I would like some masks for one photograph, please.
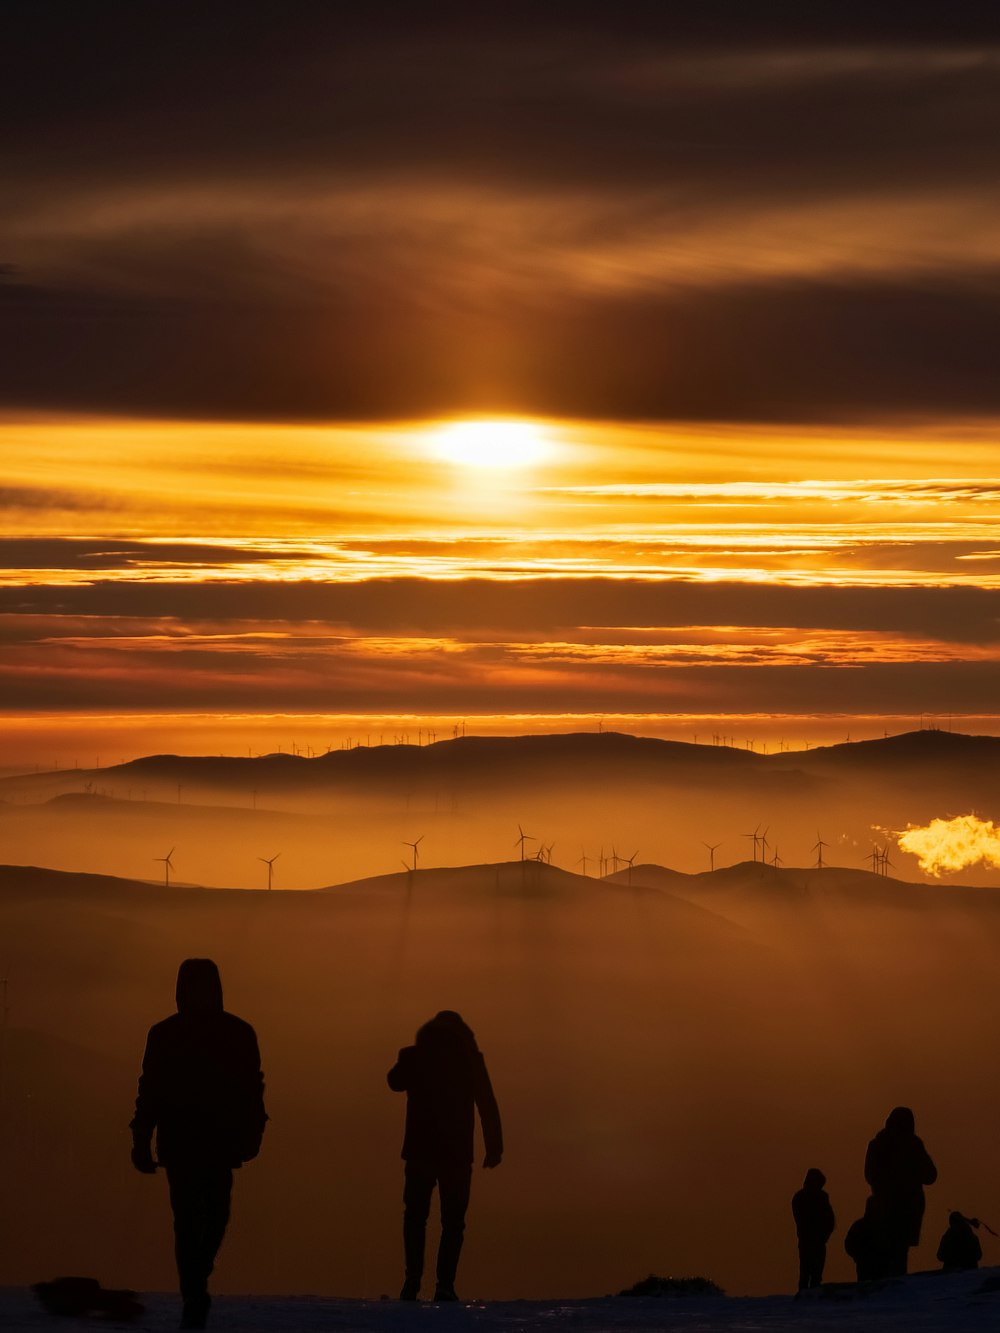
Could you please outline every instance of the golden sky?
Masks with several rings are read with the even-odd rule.
[[[275,26],[251,6],[237,31],[206,13],[190,26],[158,8],[49,20],[25,6],[7,38],[20,52],[0,110],[9,137],[0,241],[0,706],[10,719],[115,713],[237,716],[572,718],[768,717],[899,718],[994,714],[1000,600],[997,180],[1000,44],[968,15],[910,12],[905,25],[868,10],[746,18],[730,7],[636,6],[628,15],[582,2],[567,26],[551,7],[491,6],[393,19],[306,5]]]

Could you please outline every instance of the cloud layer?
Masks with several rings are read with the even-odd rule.
[[[730,420],[854,420],[881,414],[995,414],[1000,406],[992,355],[1000,321],[995,144],[1000,133],[1000,48],[995,19],[977,5],[957,16],[911,4],[901,24],[840,7],[824,15],[786,10],[777,22],[734,5],[705,5],[690,15],[661,5],[436,8],[418,21],[401,6],[352,16],[306,4],[276,22],[268,6],[243,5],[238,31],[207,10],[181,19],[159,6],[79,16],[44,4],[15,6],[6,39],[19,58],[5,87],[8,203],[0,234],[2,328],[19,332],[0,366],[0,400],[16,406],[200,417],[381,418],[501,409],[549,415]]]

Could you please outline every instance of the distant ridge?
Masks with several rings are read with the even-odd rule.
[[[378,778],[411,779],[418,776],[508,772],[526,767],[536,771],[568,763],[586,768],[629,767],[642,774],[650,770],[699,770],[717,777],[727,770],[742,775],[795,769],[806,773],[823,771],[831,765],[856,764],[875,766],[960,759],[1000,764],[1000,737],[921,729],[880,738],[767,754],[733,746],[698,744],[615,732],[578,732],[496,737],[468,736],[421,745],[397,744],[334,750],[309,757],[278,752],[251,757],[157,754],[98,769],[60,770],[0,779],[0,785],[55,778],[100,781],[114,775],[133,778],[154,777],[176,781],[195,778],[206,784],[251,785],[266,776],[300,785]]]

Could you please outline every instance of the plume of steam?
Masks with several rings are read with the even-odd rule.
[[[989,820],[982,820],[972,813],[948,819],[935,818],[926,826],[908,826],[905,831],[896,835],[899,848],[918,857],[922,871],[938,877],[944,872],[953,872],[980,863],[992,867],[1000,867],[1000,827]]]

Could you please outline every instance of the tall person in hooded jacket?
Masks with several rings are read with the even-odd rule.
[[[208,1281],[229,1220],[233,1170],[257,1156],[267,1118],[263,1098],[264,1085],[256,1034],[249,1024],[224,1009],[219,969],[211,959],[190,958],[180,964],[176,988],[177,1012],[152,1027],[148,1034],[131,1130],[133,1137],[132,1162],[138,1171],[152,1175],[158,1166],[165,1166],[174,1221],[176,1259],[183,1306],[181,1329],[205,1328],[210,1304]],[[155,1129],[158,1161],[153,1159],[152,1138]]]
[[[914,1113],[909,1107],[895,1107],[887,1117],[884,1128],[868,1144],[863,1175],[871,1187],[871,1220],[877,1232],[886,1263],[885,1276],[901,1276],[907,1272],[909,1249],[919,1243],[925,1204],[924,1187],[936,1183],[937,1170],[921,1139],[916,1133]]]

